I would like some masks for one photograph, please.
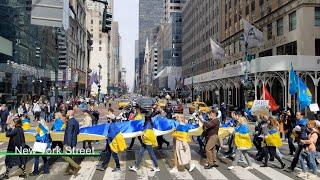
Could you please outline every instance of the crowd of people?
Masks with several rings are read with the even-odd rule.
[[[155,105],[150,112],[143,114],[138,104],[128,112],[125,117],[127,121],[144,120],[142,135],[137,137],[140,143],[139,153],[134,164],[129,166],[129,170],[137,172],[140,167],[144,152],[147,151],[153,163],[152,172],[159,172],[160,170],[154,148],[162,149],[162,145],[166,144],[167,148],[171,148],[170,143],[162,136],[155,136],[153,130],[154,125],[152,118],[158,116],[176,120],[179,124],[171,135],[173,139],[172,150],[173,167],[169,173],[178,173],[178,166],[185,166],[191,172],[195,167],[191,160],[190,144],[193,140],[188,133],[191,129],[189,123],[195,123],[204,129],[201,136],[196,137],[200,152],[207,159],[203,169],[211,169],[219,166],[218,156],[223,156],[233,159],[233,164],[227,168],[232,171],[238,164],[240,159],[244,157],[248,165],[244,168],[248,170],[253,169],[249,152],[254,146],[258,152],[255,155],[255,160],[262,162],[260,167],[269,167],[268,162],[277,159],[280,164],[280,168],[292,173],[299,161],[302,171],[295,175],[302,178],[317,179],[317,175],[319,151],[319,140],[320,126],[319,117],[311,113],[305,116],[304,112],[283,111],[279,116],[265,115],[252,116],[256,124],[253,131],[249,125],[248,120],[242,111],[236,110],[230,112],[214,107],[207,113],[196,111],[196,120],[191,121],[182,114],[175,114],[172,108],[168,105],[163,109]],[[78,143],[77,138],[80,128],[94,126],[99,123],[100,113],[96,109],[96,105],[92,103],[85,104],[86,109],[83,102],[73,103],[65,103],[61,97],[55,106],[48,106],[48,113],[38,100],[31,108],[22,103],[17,111],[13,110],[9,111],[6,105],[1,105],[0,111],[1,125],[1,132],[5,132],[9,140],[7,151],[14,152],[16,148],[29,148],[25,141],[24,132],[30,129],[30,120],[28,113],[32,112],[36,125],[36,142],[48,144],[45,148],[56,148],[65,149],[76,147]],[[112,147],[111,142],[120,131],[115,124],[119,120],[113,108],[109,105],[106,117],[110,125],[105,147],[101,154],[103,161],[96,166],[97,170],[104,171],[108,166],[112,156],[117,167],[111,172],[121,171],[118,154],[122,151],[115,151]],[[5,161],[6,172],[1,175],[0,179],[8,179],[10,170],[14,166],[19,166],[22,170],[22,177],[28,177],[25,166],[28,158],[21,156],[7,156]],[[290,166],[286,168],[280,150],[284,138],[288,141],[289,153],[293,158]],[[63,156],[64,160],[69,163],[68,174],[76,174],[81,167],[71,157]],[[50,130],[65,130],[63,142],[51,140]],[[43,174],[49,174],[49,157],[41,156],[44,163]],[[31,175],[39,176],[39,155],[34,160],[34,169]],[[83,111],[84,119],[79,122],[74,116],[76,110],[75,105]],[[132,138],[127,150],[132,152],[136,137]],[[92,149],[92,141],[83,141],[83,147]],[[308,172],[307,167],[312,171]]]

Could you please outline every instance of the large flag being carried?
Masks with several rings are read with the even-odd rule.
[[[211,38],[210,37],[210,41],[213,57],[213,59],[224,59],[226,57],[225,52],[225,50],[221,47]]]
[[[248,48],[258,47],[262,45],[263,41],[263,34],[262,32],[247,21],[244,19],[242,19],[243,23],[244,31],[244,36],[246,43],[247,41]]]
[[[312,95],[309,89],[305,83],[298,77],[299,88],[298,86],[299,92],[298,97],[301,109],[302,110],[303,110],[307,107],[310,106],[312,99]]]
[[[298,89],[298,84],[297,82],[298,78],[293,68],[292,64],[291,63],[291,68],[289,74],[289,93],[292,95],[296,93],[297,93]]]
[[[271,111],[276,111],[280,108],[279,107],[276,103],[274,99],[267,89],[265,85],[263,87],[263,99],[265,100],[269,100],[269,106]]]

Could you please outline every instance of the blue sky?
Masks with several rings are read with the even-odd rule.
[[[138,38],[138,24],[139,4],[139,0],[114,0],[114,20],[119,22],[119,30],[121,38],[121,48],[122,66],[126,68],[127,72],[126,77],[126,81],[131,90],[134,83],[134,69],[135,47],[135,42]]]

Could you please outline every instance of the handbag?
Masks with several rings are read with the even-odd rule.
[[[45,153],[47,149],[48,145],[47,143],[39,142],[35,142],[33,146],[33,151],[36,152]]]

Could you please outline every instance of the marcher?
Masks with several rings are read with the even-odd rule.
[[[136,112],[135,113],[134,120],[142,120],[144,117],[142,113],[141,114],[141,110],[140,106],[137,106],[135,109]],[[132,148],[134,144],[136,138],[134,138],[136,137],[132,138],[129,146],[127,149],[127,151],[132,151]],[[138,139],[141,145],[143,144],[141,137],[139,135]]]
[[[84,120],[79,123],[80,127],[80,128],[91,127],[92,125],[92,118],[89,113],[91,113],[87,110],[86,109],[83,113],[84,117]],[[87,141],[83,141],[83,146],[84,150],[86,147],[86,143],[88,143],[89,148],[92,149],[92,143],[90,142],[93,142],[89,140]]]
[[[69,110],[67,113],[66,121],[66,127],[64,135],[64,150],[69,150],[77,146],[77,136],[79,133],[79,125],[78,121],[74,118],[74,114],[73,110]],[[80,167],[72,158],[65,156],[63,156],[63,159],[67,162],[69,163],[69,172],[66,173],[73,175],[74,175],[79,171]]]
[[[23,151],[23,149],[27,148],[26,146],[24,133],[22,127],[22,122],[20,118],[17,117],[13,119],[14,124],[10,124],[9,127],[8,131],[6,133],[6,137],[10,137],[8,145],[7,150],[8,153],[12,153],[16,152],[16,149]],[[26,171],[26,157],[24,156],[6,156],[5,161],[6,171],[5,173],[1,175],[0,179],[9,179],[9,173],[12,168],[12,167],[17,166],[22,170],[22,174],[19,176],[27,179],[28,175]]]
[[[286,139],[287,137],[290,153],[290,155],[294,155],[294,153],[296,150],[296,149],[293,143],[294,143],[294,141],[292,137],[293,130],[296,124],[295,119],[293,118],[290,110],[289,110],[285,112],[281,118],[283,119],[284,128],[285,134]]]
[[[40,119],[41,112],[41,108],[39,104],[39,101],[35,101],[34,105],[33,106],[33,112],[35,120],[35,121],[39,121]]]
[[[174,147],[173,145],[174,151],[174,165],[173,169],[170,170],[170,173],[178,173],[178,165],[180,165],[184,166],[188,164],[189,164],[189,172],[193,171],[194,167],[195,169],[195,164],[191,162],[191,153],[189,144],[191,141],[190,137],[188,133],[190,128],[186,125],[187,123],[186,119],[184,118],[182,114],[181,114],[174,115],[179,123],[179,124],[175,131],[172,135],[174,138]]]
[[[217,115],[218,113],[216,109],[212,109],[210,112],[209,117],[209,121],[207,122],[203,122],[203,126],[205,133],[205,135],[207,143],[205,148],[207,159],[207,163],[204,168],[206,169],[210,169],[213,167],[218,167],[217,163],[216,150],[216,145],[217,145],[219,141],[218,134],[220,122],[219,121],[217,118]]]
[[[8,109],[5,104],[2,104],[0,108],[0,117],[1,123],[0,121],[1,125],[1,132],[5,132],[7,129],[7,122],[9,115],[10,114]]]
[[[230,170],[234,169],[237,165],[241,155],[242,154],[245,158],[248,164],[248,165],[245,169],[250,170],[248,169],[253,169],[252,164],[250,160],[250,158],[248,154],[248,150],[251,149],[252,145],[252,144],[249,133],[249,128],[247,124],[247,119],[244,117],[239,117],[241,118],[237,119],[238,123],[237,127],[235,129],[235,133],[234,143],[236,146],[236,153],[232,166],[229,166],[228,169]],[[237,138],[240,137],[242,138]]]
[[[37,142],[42,143],[46,143],[47,145],[47,147],[45,148],[50,149],[51,147],[51,140],[49,132],[48,124],[46,123],[44,119],[40,119],[40,122],[36,130],[37,133],[35,137],[36,141]],[[31,175],[34,176],[40,175],[39,174],[39,162],[40,158],[39,156],[35,156],[34,161],[34,169]],[[49,158],[45,156],[41,156],[43,160],[43,173],[45,174],[49,174]]]
[[[153,172],[159,172],[160,170],[158,166],[157,159],[153,149],[153,147],[155,147],[158,145],[156,139],[156,137],[153,131],[153,123],[151,117],[151,115],[147,115],[149,116],[145,116],[145,120],[142,131],[144,132],[141,138],[143,140],[143,144],[141,146],[135,165],[128,168],[132,171],[133,171],[137,172],[140,167],[140,164],[145,151],[146,150],[148,151],[149,155],[153,162],[154,167],[152,169]]]

